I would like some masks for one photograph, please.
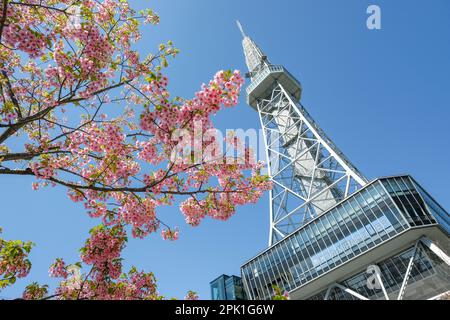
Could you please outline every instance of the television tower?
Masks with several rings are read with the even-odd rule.
[[[292,300],[374,300],[378,299],[397,300],[445,299],[450,296],[450,214],[422,187],[409,175],[380,178],[369,181],[354,167],[325,134],[300,103],[302,86],[282,65],[273,65],[254,41],[244,33],[242,26],[238,23],[243,39],[243,45],[250,83],[247,89],[248,104],[258,112],[263,130],[270,176],[274,186],[270,194],[270,228],[269,247],[241,266],[242,284],[249,300],[264,300],[273,298],[274,286],[289,293]]]
[[[291,75],[284,66],[272,64],[268,58],[253,40],[246,35],[239,21],[237,23],[243,37],[243,45],[246,63],[249,71],[246,75],[252,80],[247,89],[248,104],[258,112],[263,130],[267,155],[269,174],[274,184],[274,188],[270,193],[270,226],[269,245],[276,243],[308,222],[334,206],[354,191],[367,184],[367,180],[350,162],[325,134],[300,103],[302,88],[300,82]]]

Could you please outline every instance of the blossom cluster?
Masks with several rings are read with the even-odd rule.
[[[23,293],[22,298],[26,300],[40,300],[45,298],[48,293],[48,285],[39,285],[38,283],[34,282],[32,283],[26,287]]]
[[[192,301],[199,300],[199,297],[197,293],[193,291],[189,291],[185,297],[185,300],[190,300]]]
[[[175,241],[178,240],[179,236],[179,232],[178,228],[177,228],[173,230],[169,229],[164,229],[161,231],[162,237],[165,240]]]
[[[55,277],[56,278],[60,277],[63,278],[67,278],[68,276],[67,267],[63,259],[59,258],[56,259],[56,260],[51,266],[49,270],[49,273],[51,277]]]
[[[5,44],[11,47],[22,51],[28,53],[31,58],[39,57],[43,52],[45,48],[47,42],[45,37],[41,34],[30,29],[26,27],[22,28],[18,25],[14,24],[10,24],[5,27],[3,33]]]
[[[16,279],[25,277],[30,273],[31,263],[28,256],[33,246],[33,242],[25,242],[18,240],[5,240],[0,237],[0,290],[16,282]],[[0,235],[2,231],[0,227]]]
[[[126,235],[122,228],[116,226],[111,228],[101,225],[91,229],[90,236],[81,250],[81,260],[86,266],[91,268],[91,271],[86,274],[78,273],[82,264],[77,264],[77,273],[69,275],[69,271],[70,267],[67,267],[63,259],[57,259],[51,266],[49,271],[52,276],[62,279],[55,293],[58,299],[63,299],[67,300],[78,299],[119,300],[156,299],[160,298],[157,292],[156,280],[153,273],[147,273],[140,271],[133,267],[128,273],[122,273],[122,267],[120,257],[127,241]],[[27,289],[23,296],[32,300],[34,295]]]
[[[106,275],[116,280],[120,275],[122,271],[122,265],[120,257],[123,248],[127,239],[124,230],[120,227],[107,228],[103,226],[98,226],[100,227],[93,228],[90,233],[91,235],[82,249],[81,259],[84,263],[93,267],[93,275],[98,281],[102,281]]]

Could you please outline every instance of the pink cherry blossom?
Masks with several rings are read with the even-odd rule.
[[[51,277],[56,277],[67,278],[68,274],[67,270],[66,269],[67,267],[63,259],[59,258],[50,266],[49,273]]]
[[[158,299],[154,275],[132,269],[125,275],[122,269],[121,254],[129,235],[140,239],[159,232],[164,239],[171,241],[179,239],[179,230],[166,224],[161,207],[178,205],[179,212],[190,226],[198,226],[204,219],[229,220],[241,206],[255,203],[272,186],[267,176],[260,174],[263,164],[252,161],[252,152],[240,140],[230,137],[231,145],[244,150],[243,155],[232,159],[215,151],[213,160],[198,154],[212,144],[201,136],[215,127],[214,117],[219,111],[236,106],[244,81],[239,71],[219,71],[187,99],[171,95],[166,69],[179,50],[169,40],[148,53],[138,50],[142,35],[142,23],[150,23],[146,28],[150,29],[160,21],[158,15],[151,10],[135,11],[126,0],[79,1],[62,0],[42,2],[31,0],[26,3],[6,1],[0,12],[3,19],[1,31],[0,63],[0,150],[1,174],[33,176],[32,189],[37,190],[51,185],[66,188],[69,199],[84,206],[86,214],[102,223],[100,227],[94,228],[82,251],[80,263],[89,268],[82,282],[72,281],[63,259],[58,259],[50,268],[50,275],[63,279],[55,293],[63,299]],[[31,266],[28,256],[30,245],[2,241],[3,245],[15,246],[19,254],[0,259],[0,276],[18,278],[26,276]],[[23,293],[27,300],[42,297],[45,291],[41,285],[33,284]],[[183,141],[180,131],[190,138]],[[73,23],[72,18],[80,19],[80,24]]]

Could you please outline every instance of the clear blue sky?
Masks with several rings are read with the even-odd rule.
[[[446,208],[450,210],[450,140],[450,60],[450,2],[446,0],[417,1],[345,0],[341,1],[297,0],[279,0],[275,1],[245,0],[212,1],[208,0],[154,0],[147,3],[161,15],[161,25],[145,34],[141,50],[152,51],[160,41],[173,40],[182,52],[172,63],[168,72],[171,79],[171,89],[174,94],[189,97],[219,69],[229,68],[245,70],[240,36],[234,21],[239,18],[247,31],[267,54],[273,63],[283,64],[302,82],[304,89],[303,103],[314,118],[357,167],[370,179],[380,176],[410,173]],[[240,265],[266,246],[268,238],[268,199],[267,194],[257,205],[244,207],[227,223],[208,220],[195,230],[185,225],[177,207],[160,211],[164,219],[181,228],[181,239],[176,243],[163,242],[157,234],[145,240],[132,240],[125,252],[126,264],[154,272],[158,276],[160,293],[181,298],[190,289],[198,291],[202,298],[209,299],[209,281],[223,273],[238,274]],[[49,188],[35,192],[31,190],[31,178],[1,176],[0,181],[0,226],[4,228],[4,237],[34,241],[37,245],[32,254],[33,270],[28,278],[0,294],[9,297],[19,296],[26,284],[32,281],[55,284],[48,276],[48,268],[54,257],[63,257],[68,261],[79,261],[78,251],[85,239],[89,228],[99,222],[88,218],[82,207],[71,203],[62,188]],[[256,112],[246,105],[243,95],[238,107],[220,113],[215,120],[218,128],[260,128]],[[366,27],[366,9],[369,4],[378,4],[382,11],[382,31],[369,31]],[[130,1],[137,4],[144,1]]]

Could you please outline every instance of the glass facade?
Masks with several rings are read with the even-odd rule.
[[[231,276],[223,275],[210,283],[211,291],[211,300],[246,300],[246,297],[241,278],[236,276]]]
[[[414,300],[430,298],[450,290],[450,267],[446,264],[425,246],[420,245],[414,258],[408,284],[405,289],[404,299],[409,299]],[[388,295],[391,299],[395,300],[401,287],[411,258],[414,252],[414,246],[395,256],[378,263],[381,273],[381,279]],[[370,289],[367,285],[369,274],[364,271],[351,277],[344,281],[340,282],[343,286],[371,300],[381,299],[385,299],[383,292],[379,289]],[[358,300],[358,298],[335,286],[330,292],[328,298],[330,300]],[[325,300],[327,289],[319,294],[310,298],[310,300]],[[427,283],[425,290],[420,284]]]
[[[413,227],[428,225],[435,225],[439,220],[450,221],[449,216],[431,197],[427,198],[423,197],[424,192],[409,176],[377,180],[355,193],[345,200],[276,244],[252,260],[243,265],[241,271],[247,293],[250,299],[261,300],[270,299],[273,294],[272,286],[276,285],[283,290],[291,291],[309,282],[334,268],[380,244]]]
[[[382,182],[399,208],[404,214],[410,226],[421,226],[438,223],[437,222],[431,210],[428,210],[427,206],[418,191],[410,177],[396,177],[394,178],[382,180]]]
[[[434,218],[439,224],[439,226],[445,230],[447,234],[450,234],[450,217],[449,213],[442,208],[420,185],[413,181],[416,187],[426,204],[427,208]]]

